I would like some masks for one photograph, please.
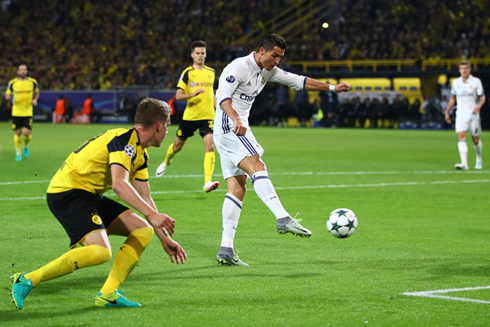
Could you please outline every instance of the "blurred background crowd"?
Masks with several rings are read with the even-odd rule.
[[[17,63],[27,63],[32,76],[37,78],[42,89],[106,89],[134,85],[144,85],[164,89],[174,88],[180,71],[190,63],[189,45],[192,40],[203,39],[208,43],[208,64],[216,64],[218,71],[227,62],[254,49],[256,44],[238,44],[237,40],[247,33],[264,28],[264,24],[278,13],[296,4],[295,0],[245,0],[241,1],[201,0],[190,1],[178,0],[47,1],[27,0],[3,0],[0,12],[0,41],[2,45],[0,60],[0,84],[5,85],[15,74]],[[490,6],[483,0],[411,0],[374,0],[352,1],[332,1],[335,9],[323,18],[330,22],[328,29],[321,28],[321,22],[303,22],[309,26],[299,35],[287,40],[288,44],[285,61],[294,60],[390,59],[447,58],[485,58],[490,56]]]

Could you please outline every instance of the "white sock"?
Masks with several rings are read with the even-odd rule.
[[[467,144],[465,140],[462,140],[458,141],[458,147],[460,155],[461,161],[461,163],[465,166],[467,166],[467,155],[468,149]]]
[[[480,138],[478,145],[474,145],[474,147],[476,154],[476,161],[482,161],[482,155],[481,157],[482,151],[482,142]]]
[[[222,210],[223,221],[222,228],[222,238],[221,247],[233,248],[233,243],[242,207],[242,202],[230,193],[227,193],[224,200]]]
[[[252,177],[252,184],[253,182],[255,192],[271,211],[275,215],[276,219],[284,218],[285,217],[290,216],[284,208],[281,203],[271,182],[269,177],[267,171],[260,171],[255,173]]]

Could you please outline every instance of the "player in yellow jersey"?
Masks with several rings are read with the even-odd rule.
[[[36,80],[28,76],[27,66],[24,64],[18,66],[18,77],[9,81],[5,96],[7,100],[12,99],[12,127],[15,132],[14,139],[14,143],[16,151],[15,161],[21,161],[22,159],[21,150],[22,144],[21,135],[23,131],[24,143],[23,157],[29,157],[29,149],[28,145],[31,139],[31,134],[33,118],[33,106],[37,106],[37,102],[39,97],[39,91],[38,84]]]
[[[156,171],[156,176],[161,178],[174,157],[182,148],[189,137],[193,136],[195,131],[199,129],[199,132],[203,140],[205,146],[204,169],[204,185],[203,190],[207,193],[219,188],[219,182],[211,180],[214,172],[215,158],[213,139],[213,124],[215,112],[215,100],[213,88],[215,81],[215,70],[205,65],[206,51],[206,43],[203,41],[195,41],[191,43],[191,56],[193,60],[193,64],[185,69],[182,73],[177,85],[176,100],[187,100],[187,105],[184,112],[182,121],[176,134],[175,141],[168,147],[165,160],[159,166]]]
[[[37,270],[15,274],[13,278],[12,297],[17,308],[22,309],[26,298],[35,286],[42,282],[68,274],[78,269],[101,264],[110,260],[112,255],[108,235],[119,235],[127,238],[118,252],[108,278],[95,298],[95,307],[133,307],[141,305],[126,298],[117,290],[137,264],[142,253],[150,241],[155,232],[172,262],[183,263],[186,259],[186,253],[181,246],[169,237],[174,233],[175,220],[163,213],[159,212],[150,194],[150,186],[148,180],[148,156],[146,148],[151,146],[159,147],[167,134],[171,110],[168,104],[159,100],[149,98],[142,101],[137,108],[134,128],[109,130],[89,140],[68,156],[53,178],[47,190],[47,200],[49,208],[65,229],[70,239],[71,250]],[[127,207],[103,195],[109,188],[113,190],[123,201],[144,215],[145,220]]]

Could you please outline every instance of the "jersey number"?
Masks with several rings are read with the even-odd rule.
[[[82,145],[76,150],[75,149],[74,153],[77,154],[86,147],[89,143],[93,141],[105,133],[102,133],[98,135],[89,140]]]

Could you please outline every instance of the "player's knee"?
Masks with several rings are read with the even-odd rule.
[[[144,248],[148,245],[152,238],[154,233],[154,228],[150,226],[142,228],[138,229],[131,232],[130,235],[136,238],[143,248]]]
[[[102,264],[103,263],[111,260],[112,254],[111,250],[108,249],[108,248],[98,245],[91,245],[94,256],[98,262],[98,264]]]

